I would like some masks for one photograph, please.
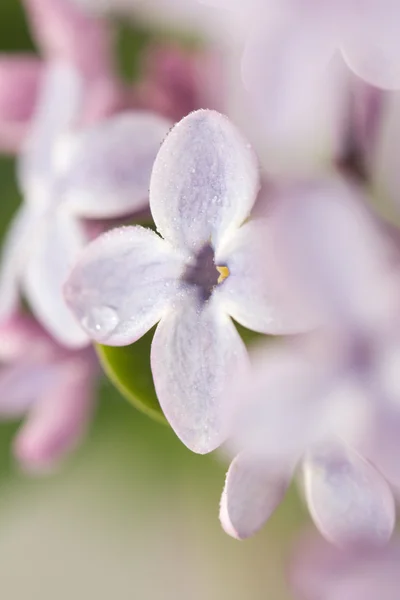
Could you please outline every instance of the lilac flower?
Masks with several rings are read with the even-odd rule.
[[[379,598],[383,600],[397,600],[400,583],[399,569],[400,553],[399,539],[395,539],[385,547],[377,548],[360,548],[346,551],[340,550],[328,544],[322,539],[309,535],[301,540],[295,548],[289,567],[289,576],[291,587],[296,597],[305,600],[375,600]]]
[[[28,416],[20,429],[14,442],[14,452],[17,459],[24,469],[33,473],[42,473],[51,470],[69,453],[74,449],[85,433],[92,415],[94,404],[94,387],[98,371],[94,354],[88,349],[70,352],[57,345],[30,316],[14,315],[0,326],[0,416],[2,420]]]
[[[278,255],[291,264],[290,277],[298,298],[311,305],[319,316],[321,325],[318,333],[283,348],[260,351],[250,375],[233,383],[226,393],[236,404],[242,395],[243,406],[238,413],[231,431],[230,452],[238,455],[229,469],[221,505],[221,519],[226,531],[238,537],[248,537],[262,525],[282,498],[296,465],[301,464],[306,500],[315,523],[328,539],[340,545],[350,545],[364,541],[382,542],[388,538],[394,525],[393,499],[385,477],[394,483],[398,483],[399,472],[394,465],[398,452],[398,427],[400,412],[397,379],[400,341],[398,252],[391,239],[384,236],[385,230],[357,200],[353,188],[334,180],[328,184],[306,187],[306,193],[297,190],[290,199],[281,197],[279,207],[269,220],[275,220]],[[388,432],[387,419],[393,422],[391,443],[384,448],[379,443]]]
[[[246,360],[246,350],[229,316],[247,327],[261,332],[286,333],[304,328],[303,316],[290,298],[281,297],[273,256],[265,260],[264,270],[258,269],[257,256],[265,236],[263,221],[243,223],[250,213],[258,192],[259,182],[257,163],[250,147],[226,118],[215,112],[203,110],[192,113],[176,125],[165,140],[155,161],[150,184],[150,208],[160,236],[137,226],[117,229],[95,240],[83,253],[68,280],[65,289],[67,302],[91,338],[104,344],[122,346],[134,342],[160,320],[152,343],[151,360],[155,386],[164,413],[179,437],[193,450],[202,453],[210,451],[219,445],[224,436],[225,411],[219,398],[225,382]]]
[[[89,239],[79,218],[110,218],[134,211],[146,205],[148,184],[152,163],[161,142],[169,128],[169,123],[153,114],[144,112],[126,113],[87,129],[75,132],[71,129],[80,111],[84,89],[77,72],[64,63],[55,63],[46,70],[42,84],[41,94],[25,149],[19,161],[19,183],[24,196],[24,203],[13,222],[5,243],[0,284],[0,313],[3,319],[15,310],[20,290],[23,290],[37,318],[60,343],[73,347],[87,345],[88,339],[65,305],[61,289],[69,268]],[[130,152],[129,171],[123,158],[129,148]]]

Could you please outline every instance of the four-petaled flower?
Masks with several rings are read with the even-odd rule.
[[[125,227],[104,234],[86,248],[66,283],[65,296],[69,305],[91,338],[107,345],[123,346],[136,341],[159,321],[152,345],[151,362],[156,392],[165,415],[181,440],[194,451],[204,453],[215,449],[224,438],[228,409],[221,401],[221,393],[227,381],[247,361],[245,347],[230,317],[250,329],[273,334],[290,333],[306,327],[295,300],[285,295],[276,272],[276,255],[262,253],[269,233],[263,220],[245,222],[255,202],[259,186],[258,165],[252,150],[227,118],[213,111],[201,110],[189,115],[174,127],[165,140],[156,158],[150,182],[150,207],[159,234],[139,227]]]

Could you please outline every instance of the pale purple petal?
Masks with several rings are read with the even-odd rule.
[[[291,478],[291,472],[287,473],[279,472],[273,464],[269,464],[264,457],[244,453],[237,456],[232,463],[227,473],[225,485],[221,500],[220,511],[220,520],[225,531],[230,535],[239,539],[245,539],[255,534],[265,523],[283,499]]]
[[[324,19],[318,19],[314,12],[305,10],[300,15],[295,11],[277,11],[271,16],[253,20],[253,33],[249,39],[243,55],[242,68],[243,81],[248,94],[245,100],[248,110],[252,111],[254,135],[266,153],[267,169],[279,170],[288,166],[297,173],[321,163],[326,156],[330,157],[334,151],[341,117],[341,92],[344,84],[342,71],[331,61],[335,50],[335,37],[330,27],[325,27]]]
[[[82,439],[92,415],[93,409],[93,364],[83,356],[78,355],[54,366],[54,379],[49,384],[33,407],[30,415],[20,430],[14,443],[14,452],[18,460],[26,470],[34,473],[45,472],[54,468],[58,461],[73,450]]]
[[[355,557],[353,553],[337,547],[331,544],[322,537],[312,532],[306,532],[295,545],[289,565],[289,584],[295,594],[295,598],[299,597],[303,600],[319,600],[326,595],[326,590],[331,590],[333,585],[342,577],[347,565],[352,564]]]
[[[362,14],[353,15],[353,19],[342,40],[341,46],[344,58],[355,73],[372,85],[385,89],[400,89],[400,65],[398,60],[400,51],[399,23],[400,17],[400,7],[397,0],[370,0],[363,3]]]
[[[34,349],[31,349],[32,357],[27,356],[24,360],[14,365],[2,367],[0,371],[0,419],[11,419],[22,416],[39,398],[49,387],[54,384],[57,378],[57,374],[52,364],[46,361],[36,361],[31,359],[34,354]]]
[[[227,118],[214,111],[199,110],[186,117],[175,126],[165,140],[155,161],[150,187],[150,205],[155,222],[161,235],[174,244],[195,251],[211,241],[215,248],[222,236],[241,224],[247,217],[255,201],[259,186],[259,176],[256,158],[250,147]]]
[[[250,221],[244,225],[219,247],[215,257],[215,264],[228,266],[229,275],[214,291],[223,303],[225,309],[234,319],[247,328],[264,333],[277,334],[297,333],[309,329],[313,320],[306,306],[302,305],[291,282],[285,279],[284,269],[276,250],[276,241],[266,219]]]
[[[364,203],[360,190],[339,179],[328,179],[293,188],[285,197],[280,197],[270,217],[276,227],[275,238],[279,255],[291,270],[293,285],[304,302],[308,299],[313,310],[329,319],[336,319],[363,326],[369,326],[373,320],[386,319],[397,310],[398,293],[396,280],[393,276],[392,254],[393,246],[383,233],[379,221],[373,217]]]
[[[148,201],[150,178],[154,161],[161,144],[170,128],[170,122],[150,112],[138,111],[118,115],[91,127],[66,136],[56,145],[58,174],[62,179],[62,197],[64,206],[76,215],[87,218],[112,218],[135,212],[145,207]]]
[[[330,430],[334,414],[330,413],[329,395],[337,381],[335,366],[322,343],[317,340],[310,340],[310,348],[304,343],[297,341],[276,346],[267,343],[252,351],[252,366],[250,371],[242,374],[233,373],[226,394],[229,401],[238,406],[228,442],[228,450],[233,456],[245,450],[263,455],[274,464],[293,463],[300,458],[307,447],[321,436],[323,438]]]
[[[79,74],[69,64],[56,62],[50,65],[43,75],[43,79],[32,124],[19,163],[19,175],[20,185],[27,201],[42,206],[48,204],[50,200],[48,196],[52,181],[54,154],[54,145],[59,135],[69,128],[73,124],[81,104],[83,87]]]
[[[26,314],[14,313],[11,317],[0,323],[0,362],[8,364],[25,358],[34,356],[35,360],[45,360],[52,359],[60,354],[61,349],[50,337],[32,316]]]
[[[34,111],[43,66],[37,58],[21,54],[13,56],[1,55],[0,60],[0,150],[7,152],[17,152],[26,134],[28,122]]]
[[[36,317],[55,339],[60,343],[68,347],[82,347],[89,341],[85,333],[68,308],[63,296],[62,287],[70,270],[77,259],[86,242],[86,237],[80,224],[60,209],[56,212],[44,216],[39,226],[35,229],[34,236],[30,238],[30,246],[25,261],[22,285],[30,306]]]
[[[379,598],[383,600],[397,600],[400,578],[398,566],[400,557],[400,548],[398,539],[383,547],[375,548],[358,548],[354,551],[341,549],[329,544],[321,538],[309,535],[296,546],[290,565],[290,583],[296,598],[300,597],[305,600],[317,600],[328,598],[332,600],[375,600]]]
[[[184,259],[155,233],[150,230],[139,227],[122,227],[114,230],[99,237],[85,249],[69,277],[65,287],[65,296],[71,309],[91,338],[107,345],[127,345],[137,340],[162,318],[176,295],[179,287],[179,278],[184,269]]]
[[[22,271],[27,254],[27,240],[30,234],[30,229],[34,221],[34,215],[32,207],[24,207],[20,208],[10,225],[3,243],[1,258],[0,273],[0,320],[7,318],[17,309],[19,302],[20,286],[20,282]]]
[[[178,437],[194,452],[205,453],[212,451],[225,440],[232,404],[229,400],[224,401],[222,394],[230,378],[247,364],[247,353],[244,345],[231,320],[214,299],[201,305],[193,295],[186,295],[164,316],[157,329],[152,343],[151,362],[155,386],[159,401],[165,415]]]
[[[315,524],[327,539],[340,546],[356,546],[360,544],[384,544],[390,538],[395,524],[395,510],[393,497],[389,486],[376,469],[349,447],[336,443],[316,448],[308,453],[304,462],[304,478],[307,503]]]

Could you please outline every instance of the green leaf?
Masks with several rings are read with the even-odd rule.
[[[101,345],[97,345],[97,352],[104,370],[111,381],[126,399],[136,408],[159,422],[167,423],[158,401],[153,381],[150,363],[150,352],[152,339],[155,331],[155,327],[134,344],[122,347],[113,347]],[[247,346],[259,339],[266,337],[246,329],[236,324],[239,332]]]
[[[113,347],[101,345],[97,345],[97,352],[102,366],[108,377],[126,399],[136,408],[159,422],[167,423],[158,401],[154,386],[150,363],[150,349],[155,327],[139,340],[132,345],[121,347]]]

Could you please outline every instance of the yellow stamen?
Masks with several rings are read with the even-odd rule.
[[[226,279],[229,277],[230,273],[229,268],[226,266],[216,266],[216,270],[220,273],[217,283],[220,284]]]

